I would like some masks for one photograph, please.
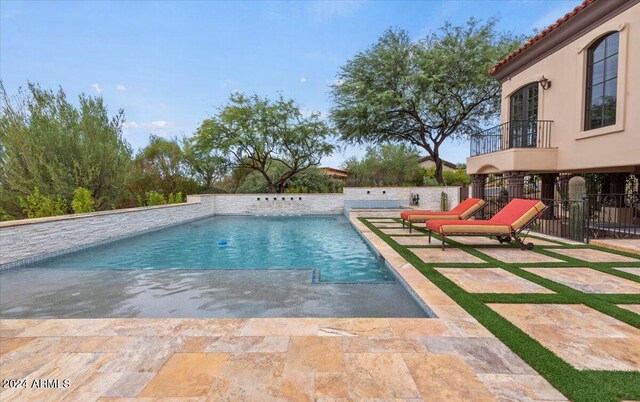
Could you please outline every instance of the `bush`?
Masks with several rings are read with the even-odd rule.
[[[95,201],[91,195],[91,192],[87,188],[79,187],[74,190],[72,203],[70,203],[75,214],[80,213],[95,212]]]
[[[9,216],[6,212],[3,207],[0,207],[0,221],[6,221],[11,220],[11,216]]]
[[[443,170],[443,178],[445,182],[445,185],[463,186],[469,185],[471,181],[471,177],[467,174],[465,169],[458,169],[456,170]],[[439,186],[435,178],[435,167],[430,167],[432,168],[427,169],[426,174],[423,180],[424,186]]]
[[[153,191],[145,193],[146,203],[147,206],[163,205],[167,204],[167,202],[163,194]]]
[[[24,214],[29,218],[36,218],[61,215],[66,214],[67,206],[63,199],[59,197],[52,197],[41,194],[38,187],[35,187],[32,193],[25,197],[19,197],[19,201],[20,205],[23,209]]]
[[[183,197],[182,192],[177,192],[175,195],[172,193],[169,194],[168,199],[168,204],[172,204],[181,203],[183,202]]]

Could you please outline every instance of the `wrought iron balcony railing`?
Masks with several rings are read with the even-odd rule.
[[[551,128],[552,120],[513,120],[472,135],[470,139],[470,157],[499,151],[512,148],[551,148]]]

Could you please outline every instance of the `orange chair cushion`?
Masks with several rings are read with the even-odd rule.
[[[481,234],[485,233],[500,234],[508,234],[521,228],[544,210],[545,206],[541,201],[535,200],[515,199],[510,202],[489,220],[434,220],[425,222],[427,229],[443,234],[464,233]]]
[[[486,203],[482,200],[477,198],[468,198],[449,211],[437,211],[415,210],[403,211],[400,215],[403,220],[414,221],[424,221],[432,219],[465,219],[476,211]]]
[[[426,228],[438,233],[451,234],[459,233],[482,234],[490,233],[493,234],[510,234],[510,226],[505,224],[498,223],[491,220],[433,220],[426,222]]]

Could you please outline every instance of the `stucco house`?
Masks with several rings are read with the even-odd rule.
[[[558,197],[559,179],[588,174],[599,179],[599,192],[605,194],[635,194],[637,204],[638,182],[640,171],[640,2],[636,0],[585,0],[582,4],[503,59],[487,72],[502,84],[501,125],[471,136],[470,156],[467,161],[467,172],[472,175],[472,191],[474,196],[485,197],[490,179],[502,176],[508,197],[522,197],[526,192],[524,183],[539,182],[538,197],[551,200]]]

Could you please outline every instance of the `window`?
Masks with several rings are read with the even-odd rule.
[[[613,32],[601,38],[597,41],[588,49],[587,60],[586,102],[585,109],[585,130],[589,130],[616,124],[617,84],[619,32]]]
[[[534,82],[525,86],[513,94],[510,99],[510,112],[509,145],[510,148],[528,147],[535,147],[537,142],[538,97],[538,83]]]

